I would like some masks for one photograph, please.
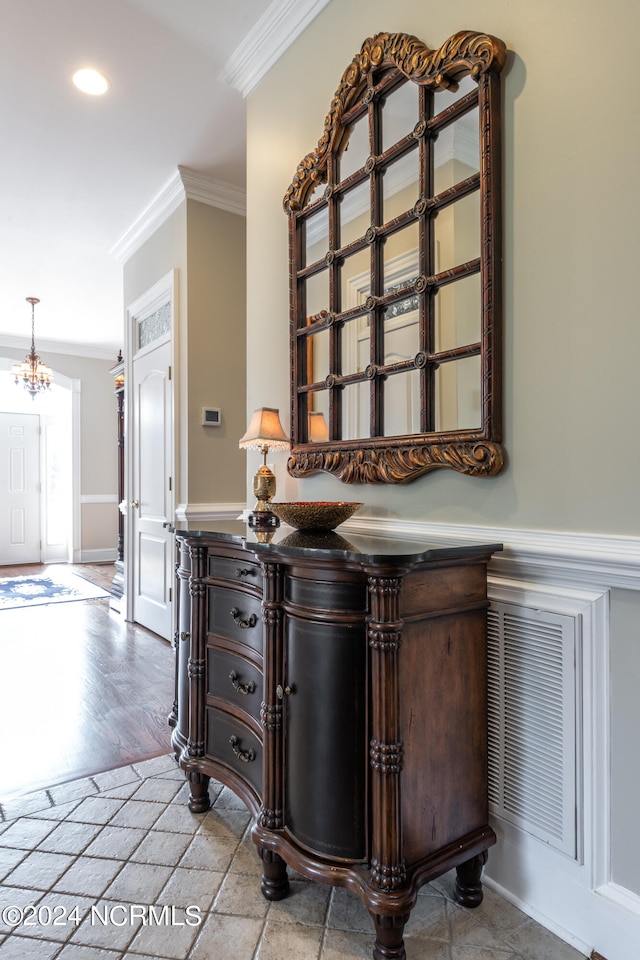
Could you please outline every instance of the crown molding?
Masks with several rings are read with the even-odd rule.
[[[186,199],[192,199],[241,216],[246,216],[246,190],[213,178],[179,165],[177,170],[129,228],[110,250],[110,254],[121,263],[125,263],[141,245],[149,239],[153,234],[180,205]]]
[[[331,0],[274,0],[242,42],[231,55],[222,71],[221,78],[225,83],[237,90],[245,97],[255,88],[263,77],[304,30]]]
[[[103,359],[115,362],[113,355],[117,356],[117,347],[111,348],[91,345],[84,343],[80,344],[73,342],[55,341],[45,340],[38,337],[37,344],[38,354],[45,354],[51,353],[72,356],[76,356],[94,359]],[[32,346],[29,338],[0,333],[0,355],[3,347],[28,352]],[[47,362],[46,357],[42,357],[43,362]]]

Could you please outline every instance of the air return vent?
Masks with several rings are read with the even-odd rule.
[[[580,624],[578,618],[502,602],[492,602],[488,617],[489,663],[489,795],[492,813],[514,824],[573,858],[577,857],[577,706],[579,702],[579,672],[576,668]]]

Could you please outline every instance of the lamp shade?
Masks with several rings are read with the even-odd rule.
[[[317,443],[327,441],[329,436],[327,423],[323,413],[319,411],[310,411],[308,415],[308,440],[312,443]]]
[[[290,449],[290,440],[285,434],[279,419],[279,410],[272,408],[259,408],[254,411],[247,430],[239,442],[239,448],[259,448],[266,447],[274,449]]]

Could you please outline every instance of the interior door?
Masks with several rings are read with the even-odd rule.
[[[135,357],[133,361],[133,382],[131,391],[133,436],[132,448],[133,460],[132,486],[128,510],[132,527],[132,575],[133,619],[168,640],[171,636],[171,601],[173,538],[168,526],[173,518],[171,485],[172,417],[172,397],[170,368],[171,346],[168,338]]]
[[[41,558],[40,480],[40,418],[38,414],[4,413],[0,414],[0,564],[14,564],[40,562]]]

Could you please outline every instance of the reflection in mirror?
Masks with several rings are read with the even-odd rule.
[[[481,338],[481,293],[480,274],[475,274],[439,288],[435,302],[435,312],[436,318],[434,347],[436,352],[453,349],[457,347],[478,343]]]
[[[414,149],[388,165],[383,174],[383,223],[387,223],[402,213],[413,209],[419,197],[419,153],[416,145]]]
[[[480,171],[480,153],[478,112],[477,107],[440,131],[434,145],[435,193],[440,193]]]
[[[325,205],[305,221],[305,267],[324,259],[329,247],[329,230],[328,207]]]
[[[479,355],[441,364],[436,371],[436,430],[442,432],[465,430],[477,430],[481,425],[481,368]]]
[[[420,433],[420,375],[418,370],[412,370],[390,376],[384,381],[384,408],[385,412],[384,435],[389,437]]]
[[[458,79],[457,86],[452,89],[444,90],[438,90],[434,96],[434,115],[440,114],[444,110],[468,94],[474,92],[477,88],[477,82],[470,76],[468,75]]]
[[[501,422],[501,318],[500,73],[507,57],[504,43],[488,35],[462,31],[434,50],[409,35],[381,33],[366,41],[343,73],[316,149],[300,161],[283,202],[291,220],[290,266],[292,395],[292,449],[287,468],[297,478],[324,469],[344,482],[405,482],[438,467],[448,467],[472,476],[489,476],[502,469]],[[322,197],[306,223],[310,200]]]
[[[344,323],[341,330],[342,364],[342,374],[347,376],[364,370],[369,363],[370,349],[369,314],[363,314]]]
[[[329,438],[327,417],[322,410],[310,410],[308,413],[308,441],[312,443],[326,442]],[[318,394],[317,396],[321,397],[326,401],[326,394]]]
[[[329,271],[325,269],[308,277],[302,282],[301,297],[301,303],[305,305],[303,309],[302,319],[305,319],[317,317],[322,311],[328,311],[329,307]]]
[[[370,292],[370,275],[371,253],[368,246],[344,260],[340,267],[340,278],[341,310],[345,311],[364,303]]]
[[[417,250],[419,238],[419,228],[418,223],[414,221],[408,226],[392,234],[387,238],[384,246],[383,283],[383,289],[386,294],[392,285],[397,286],[401,282],[398,277],[397,266],[399,258],[405,257],[411,251]],[[414,260],[414,270],[401,279],[404,284],[413,281],[418,275],[417,256]]]
[[[339,163],[340,169],[340,179],[344,180],[363,167],[370,153],[368,121],[366,111],[350,130],[344,143],[343,150]]]
[[[347,384],[342,389],[342,441],[367,439],[370,435],[370,398],[371,386],[369,381],[365,380],[354,384]]]
[[[418,305],[416,296],[411,297],[391,304],[385,309],[384,332],[384,365],[394,363],[400,360],[412,360],[420,350],[420,334]]]
[[[475,192],[442,209],[435,220],[435,238],[438,254],[437,272],[444,271],[456,266],[478,258],[480,254],[480,193]]]
[[[382,128],[382,153],[413,131],[419,119],[419,88],[415,83],[405,82],[388,94],[382,106],[381,124]]]
[[[340,201],[340,235],[338,247],[343,247],[354,241],[363,237],[371,224],[370,205],[370,194],[369,181],[366,180],[345,192]]]
[[[307,383],[317,383],[325,381],[329,373],[329,330],[326,328],[310,335],[306,338],[308,359],[307,363],[308,375]]]

